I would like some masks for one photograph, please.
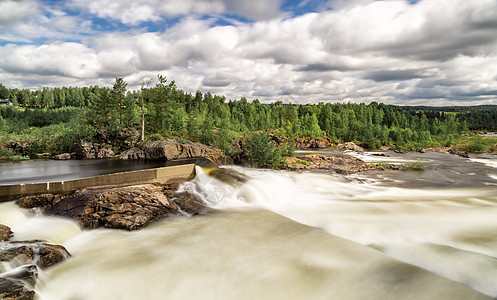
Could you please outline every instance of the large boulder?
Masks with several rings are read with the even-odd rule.
[[[300,138],[295,138],[294,143],[295,148],[299,149],[316,148],[324,148],[332,145],[332,141],[331,138],[327,137],[309,138],[311,137],[298,137]]]
[[[285,158],[286,169],[295,170],[325,170],[334,171],[340,173],[346,173],[360,171],[365,170],[370,168],[365,162],[357,158],[350,156],[345,155],[341,156],[327,156],[320,154],[311,154],[298,157],[289,157]]]
[[[65,153],[57,155],[56,155],[52,158],[55,160],[67,160],[71,159],[71,154],[69,153]]]
[[[44,211],[47,214],[70,217],[78,221],[85,228],[96,228],[101,227],[132,230],[141,228],[156,220],[168,215],[182,214],[182,206],[173,201],[174,195],[174,191],[177,186],[166,191],[164,186],[150,184],[138,185],[125,187],[98,189],[88,189],[78,190],[73,194],[63,198],[52,205],[46,205]],[[205,207],[196,206],[199,210]],[[170,197],[166,196],[169,193]]]
[[[88,141],[79,141],[74,144],[75,157],[79,159],[96,159],[111,158],[115,157],[114,151],[106,144],[93,143]]]
[[[339,149],[346,150],[350,150],[358,152],[363,152],[364,150],[365,149],[352,142],[345,142],[347,143],[340,144],[336,146]]]
[[[140,149],[131,149],[122,153],[120,156],[121,159],[139,159],[162,160],[170,160],[190,158],[207,158],[218,164],[229,164],[233,163],[232,159],[224,155],[221,150],[217,149],[198,143],[189,141],[182,143],[175,139],[160,139],[162,140],[152,141],[145,144]]]

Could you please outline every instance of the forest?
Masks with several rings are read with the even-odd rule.
[[[40,90],[9,89],[0,84],[0,98],[7,99],[13,104],[0,106],[0,143],[15,141],[30,141],[31,154],[46,152],[53,154],[71,152],[75,141],[80,140],[97,141],[118,135],[125,128],[136,128],[143,132],[142,139],[178,138],[196,141],[219,148],[230,157],[242,148],[248,152],[255,142],[260,147],[271,142],[270,136],[277,136],[290,140],[301,137],[328,137],[336,143],[353,141],[367,148],[378,148],[385,145],[393,145],[394,149],[413,150],[429,147],[457,145],[469,129],[495,129],[497,107],[490,107],[450,112],[428,107],[404,107],[374,102],[367,104],[344,103],[286,104],[279,102],[265,104],[256,99],[250,102],[245,98],[229,101],[223,96],[198,91],[194,94],[179,89],[174,81],[168,81],[165,76],[158,75],[155,87],[143,81],[139,90],[128,90],[124,78],[116,78],[113,87],[76,87],[44,88]],[[270,146],[267,151],[283,153],[286,149]]]

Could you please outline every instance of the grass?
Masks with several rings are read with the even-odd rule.
[[[426,168],[426,166],[420,162],[419,161],[417,162],[413,162],[406,164],[401,165],[398,167],[402,170],[425,170]]]

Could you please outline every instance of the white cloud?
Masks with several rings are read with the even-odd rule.
[[[0,2],[0,26],[9,26],[13,25],[17,23],[21,23],[27,19],[39,13],[39,9],[38,2],[34,0],[21,0],[23,1],[15,0],[4,0]]]
[[[252,20],[259,20],[273,18],[279,16],[280,0],[255,0],[251,1],[239,0],[181,0],[183,1],[170,0],[71,0],[71,5],[81,9],[85,9],[101,18],[111,18],[120,21],[125,24],[137,25],[142,22],[159,20],[163,17],[175,17],[184,16],[190,14],[234,14],[242,16]]]
[[[0,79],[6,84],[19,84],[23,73],[35,87],[48,80],[65,84],[71,82],[89,85],[111,83],[115,77],[123,77],[130,82],[129,88],[138,88],[140,78],[154,78],[160,73],[177,82],[179,87],[191,92],[198,90],[222,94],[232,99],[244,96],[250,99],[259,98],[264,101],[308,102],[329,101],[381,101],[389,103],[450,104],[453,100],[468,104],[497,103],[497,35],[497,3],[493,0],[425,0],[413,5],[403,0],[371,1],[333,1],[334,9],[292,18],[274,17],[279,15],[277,1],[256,1],[246,8],[246,1],[213,1],[185,0],[174,6],[172,1],[145,0],[133,1],[114,1],[72,0],[73,5],[86,5],[98,15],[118,19],[128,24],[168,16],[190,14],[163,32],[128,31],[95,34],[74,43],[49,41],[43,46],[13,45],[0,46]],[[41,33],[46,36],[53,32],[64,33],[61,28],[74,28],[76,19],[54,10],[42,23]],[[229,26],[214,26],[216,18],[201,18],[194,14],[201,13],[220,14],[229,10],[253,19],[264,18],[270,19],[249,23],[239,23]],[[268,15],[259,12],[266,8]],[[81,27],[65,33],[70,34]]]
[[[73,77],[74,78],[93,78],[97,75],[100,64],[94,52],[83,45],[76,43],[65,43],[55,42],[57,43],[39,46],[20,46],[8,45],[0,48],[0,63],[1,69],[5,72],[17,74],[32,74],[48,76]]]

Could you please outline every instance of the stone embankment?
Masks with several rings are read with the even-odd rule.
[[[68,251],[62,246],[49,244],[45,242],[37,240],[29,241],[12,241],[10,240],[14,235],[9,227],[4,225],[0,225],[0,299],[17,299],[32,300],[35,296],[34,288],[38,278],[38,270],[50,267],[60,262],[69,257]]]

